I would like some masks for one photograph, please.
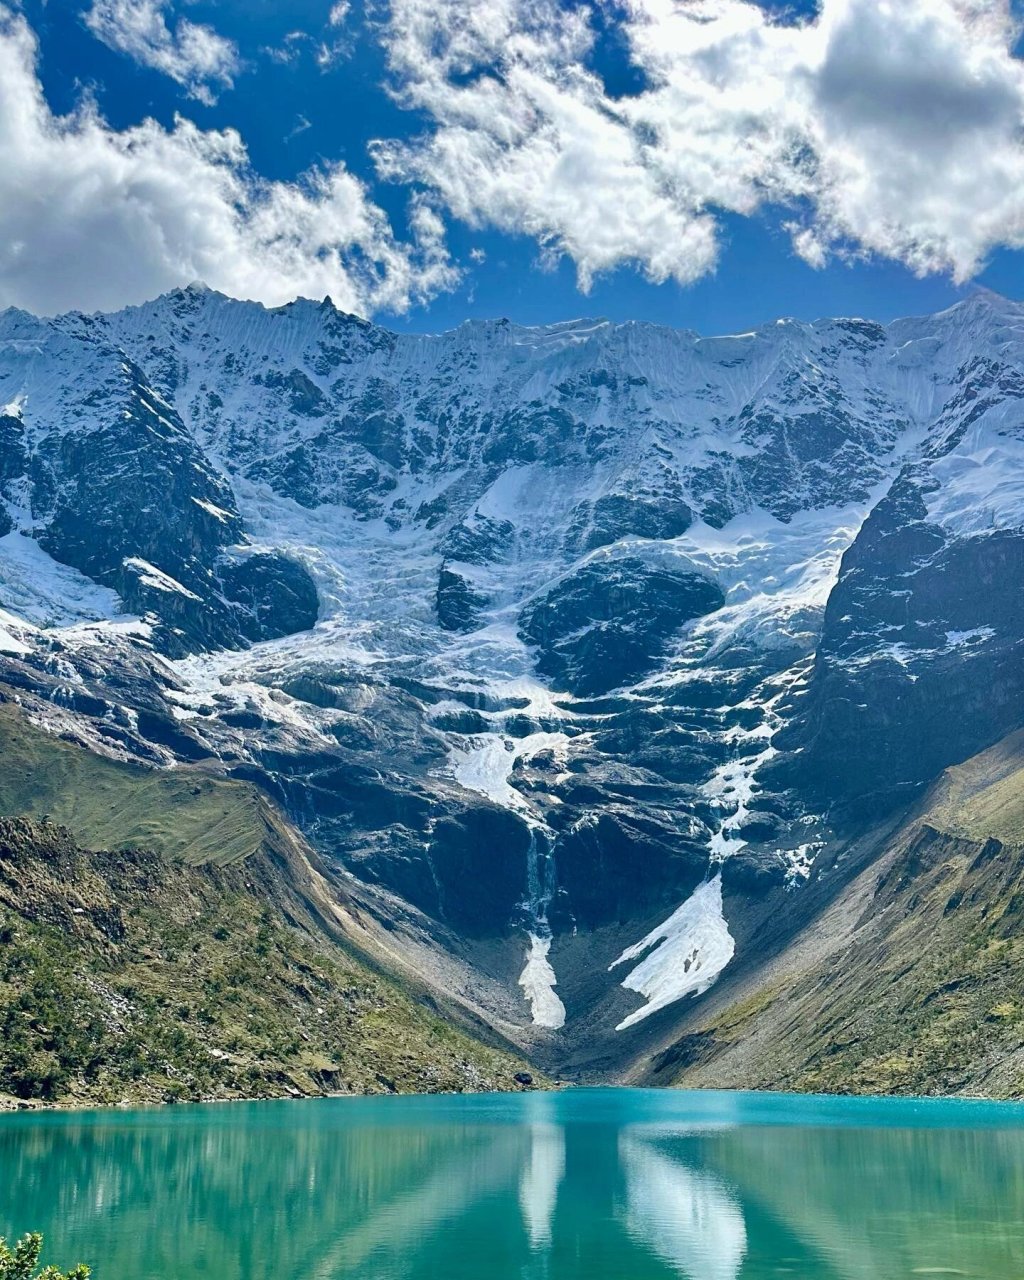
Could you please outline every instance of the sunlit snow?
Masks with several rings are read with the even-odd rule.
[[[553,989],[557,982],[556,976],[548,958],[552,940],[550,936],[542,937],[535,933],[530,933],[530,948],[525,966],[518,980],[531,1007],[533,1024],[553,1029],[561,1028],[565,1024],[566,1011],[562,1002]]]
[[[989,533],[1024,526],[1024,441],[996,435],[990,430],[977,432],[955,451],[931,464],[930,471],[939,483],[927,499],[928,518],[949,532],[961,536]]]
[[[563,733],[536,732],[521,738],[512,738],[499,733],[473,735],[466,740],[453,743],[448,756],[454,778],[463,787],[483,795],[497,804],[527,813],[531,807],[523,794],[510,785],[509,780],[517,761],[528,760],[544,751],[563,753],[571,740]]]
[[[579,320],[535,328],[475,321],[443,336],[392,335],[376,344],[327,307],[304,301],[270,310],[202,291],[179,303],[162,300],[89,321],[88,344],[80,343],[81,316],[48,321],[7,312],[0,361],[0,401],[22,421],[30,447],[58,422],[96,431],[106,411],[83,410],[80,381],[95,369],[94,331],[124,356],[98,379],[107,393],[123,387],[156,351],[174,358],[173,409],[233,491],[251,553],[278,550],[306,566],[320,594],[315,628],[237,651],[199,654],[168,664],[173,715],[202,726],[212,706],[254,714],[291,750],[328,745],[349,711],[307,703],[283,691],[291,676],[323,667],[354,690],[399,679],[429,691],[416,715],[437,751],[426,768],[443,785],[503,806],[551,841],[542,859],[531,853],[523,910],[529,949],[519,982],[538,1026],[561,1026],[566,1012],[556,993],[547,912],[557,846],[546,823],[559,795],[515,786],[517,770],[550,751],[556,767],[544,776],[555,788],[594,741],[598,714],[578,715],[564,692],[544,684],[518,631],[522,605],[593,558],[631,557],[708,577],[725,593],[724,607],[684,628],[659,670],[624,696],[670,703],[715,667],[754,650],[767,678],[740,702],[710,710],[699,731],[714,735],[718,765],[697,781],[710,818],[709,869],[737,853],[784,715],[778,703],[805,681],[842,556],[904,463],[927,468],[937,483],[926,495],[929,517],[953,535],[984,535],[1024,523],[1024,455],[1016,395],[999,397],[962,433],[956,402],[963,369],[983,348],[995,358],[1020,336],[1023,311],[1006,302],[895,322],[866,343],[849,339],[843,322],[781,323],[738,336],[706,338],[654,326]],[[0,649],[20,654],[33,640],[17,619],[61,630],[69,646],[146,630],[124,616],[117,595],[53,560],[23,531],[0,539],[0,606],[18,617],[0,621]],[[648,999],[621,1027],[711,984],[733,956],[734,942],[722,913],[721,876],[717,873],[660,926],[615,962],[637,962],[623,983]],[[425,440],[424,465],[390,464],[373,509],[348,507],[343,482],[351,457],[324,436],[324,416],[292,412],[266,374],[304,377],[339,421],[383,386],[396,398],[387,412]],[[792,514],[780,519],[762,508],[773,496],[744,479],[764,448],[750,407],[767,423],[814,419],[823,405],[857,424],[870,446],[854,466],[843,453],[797,473]],[[609,493],[668,493],[667,480],[698,513],[710,493],[734,516],[718,529],[698,518],[676,539],[628,535],[588,551],[578,539],[580,513]],[[436,610],[442,534],[452,525],[478,528],[500,529],[486,553],[457,570],[485,602],[467,633],[444,632]],[[309,446],[322,466],[308,507],[256,476],[296,445]],[[523,414],[523,449],[482,460],[488,427],[508,413]],[[819,846],[811,829],[784,856],[791,885],[804,880]],[[911,665],[938,653],[880,640],[867,659]],[[150,588],[192,596],[188,588],[146,560],[127,561]],[[11,485],[3,497],[16,529],[35,529],[27,488]],[[355,344],[342,379],[324,351],[331,333]],[[947,649],[985,647],[991,628],[947,631]],[[150,387],[143,402],[170,428],[169,405]],[[205,499],[193,499],[209,516],[227,523],[232,513]],[[477,733],[453,729],[471,708]],[[424,395],[445,401],[424,412]]]
[[[124,566],[133,570],[137,573],[141,582],[152,589],[167,593],[175,593],[180,594],[194,601],[199,601],[200,597],[171,576],[140,557],[127,557],[124,561]]]
[[[66,626],[81,622],[113,618],[121,613],[121,601],[113,590],[97,585],[77,570],[53,560],[34,539],[17,532],[12,532],[0,538],[0,605],[37,626]]]
[[[0,653],[13,654],[19,656],[31,651],[31,646],[19,639],[15,632],[23,629],[22,621],[0,608]]]
[[[721,872],[702,884],[673,915],[620,955],[608,969],[613,970],[620,965],[649,953],[622,981],[621,985],[646,997],[648,1002],[617,1025],[616,1030],[621,1031],[685,996],[704,992],[712,985],[734,955],[735,944],[723,914]]]

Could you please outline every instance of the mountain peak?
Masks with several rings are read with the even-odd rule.
[[[941,314],[947,314],[963,312],[976,313],[987,313],[1002,316],[1020,316],[1022,309],[1022,303],[981,285],[974,285],[967,293],[965,297]]]
[[[1016,301],[986,286],[974,284],[968,293],[967,300],[982,302],[992,306],[1017,308],[1021,305]]]

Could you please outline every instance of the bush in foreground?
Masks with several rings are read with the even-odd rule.
[[[43,1241],[41,1234],[33,1233],[25,1236],[15,1245],[13,1251],[9,1248],[5,1239],[0,1236],[0,1280],[88,1280],[90,1269],[82,1263],[66,1273],[53,1266],[48,1266],[37,1272]]]

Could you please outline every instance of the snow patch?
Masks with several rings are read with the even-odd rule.
[[[747,843],[736,834],[746,821],[755,791],[755,776],[760,767],[778,754],[770,744],[755,755],[744,760],[731,761],[717,768],[709,781],[700,790],[718,807],[735,806],[732,812],[723,819],[710,841],[711,863],[719,863],[737,852]]]
[[[825,841],[815,841],[805,843],[791,849],[780,849],[776,851],[787,861],[786,884],[788,888],[794,888],[808,879],[816,856],[825,845]]]
[[[820,617],[837,579],[842,555],[854,541],[867,515],[885,488],[881,485],[864,501],[846,506],[799,511],[785,524],[759,507],[735,517],[719,530],[696,520],[686,534],[670,543],[673,551],[720,586],[725,594],[725,606],[693,624],[692,639],[703,643],[701,657],[705,662],[739,641],[767,650],[800,645],[809,651],[816,641]]]
[[[647,1004],[617,1024],[616,1031],[627,1029],[653,1013],[688,995],[698,995],[709,989],[734,956],[735,943],[724,917],[722,895],[722,879],[720,871],[714,878],[701,884],[684,904],[667,920],[621,954],[609,967],[609,971],[648,952],[647,956],[622,981],[621,986],[647,997]]]
[[[126,615],[115,619],[105,619],[80,623],[70,627],[60,629],[59,634],[60,640],[71,647],[101,646],[111,640],[119,638],[132,638],[146,644],[152,635],[153,627],[150,623],[133,615]]]
[[[20,656],[31,652],[30,646],[19,639],[15,631],[24,631],[24,625],[20,620],[4,610],[0,609],[0,652]]]
[[[524,809],[528,807],[524,797],[510,785],[508,780],[514,767],[516,757],[513,741],[498,734],[475,735],[466,744],[458,744],[450,749],[449,760],[454,778],[464,788],[485,796],[500,806],[513,809]]]
[[[526,964],[518,980],[531,1007],[533,1024],[557,1030],[565,1024],[566,1011],[562,1002],[553,989],[557,983],[556,976],[548,958],[552,940],[550,935],[544,936],[531,932]]]
[[[929,519],[951,534],[959,537],[990,533],[1024,526],[1024,441],[1002,436],[995,438],[997,442],[980,443],[972,452],[953,452],[931,464],[928,471],[938,483],[935,490],[925,496]]]
[[[123,562],[124,567],[132,570],[137,573],[140,581],[148,587],[166,593],[175,593],[198,602],[201,598],[171,576],[140,557],[126,557]]]
[[[761,768],[778,754],[771,741],[783,722],[777,710],[777,703],[801,684],[806,679],[806,665],[802,662],[772,678],[770,682],[778,691],[760,701],[755,695],[737,706],[760,711],[763,717],[762,723],[750,729],[735,727],[722,734],[723,741],[751,749],[758,743],[763,743],[761,749],[724,763],[715,769],[710,778],[701,786],[701,792],[714,807],[727,813],[710,839],[710,853],[713,866],[738,853],[748,842],[737,834],[749,817],[751,806],[758,789],[756,775]]]
[[[523,794],[510,785],[509,780],[517,761],[528,760],[546,750],[564,754],[571,739],[563,733],[537,732],[517,739],[494,733],[472,735],[464,742],[458,742],[450,747],[448,761],[452,775],[462,787],[483,795],[496,804],[526,814],[531,813],[531,806]]]
[[[233,518],[231,513],[211,502],[207,500],[192,496],[191,500],[192,502],[222,523],[226,524],[231,522]]]
[[[15,531],[0,538],[0,604],[38,627],[62,627],[88,621],[110,620],[121,613],[121,602],[114,590],[96,585],[76,569],[55,561],[31,538]]]
[[[993,627],[983,626],[967,630],[954,630],[945,632],[947,648],[960,648],[985,641],[993,637],[996,633]]]

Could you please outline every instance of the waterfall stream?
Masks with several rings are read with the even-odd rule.
[[[521,905],[526,916],[530,942],[525,966],[518,980],[532,1009],[532,1018],[535,1025],[556,1029],[564,1025],[566,1013],[563,1003],[555,993],[556,976],[548,958],[552,940],[552,933],[548,918],[548,909],[556,891],[556,871],[552,837],[546,829],[531,822],[527,859],[526,895]]]

